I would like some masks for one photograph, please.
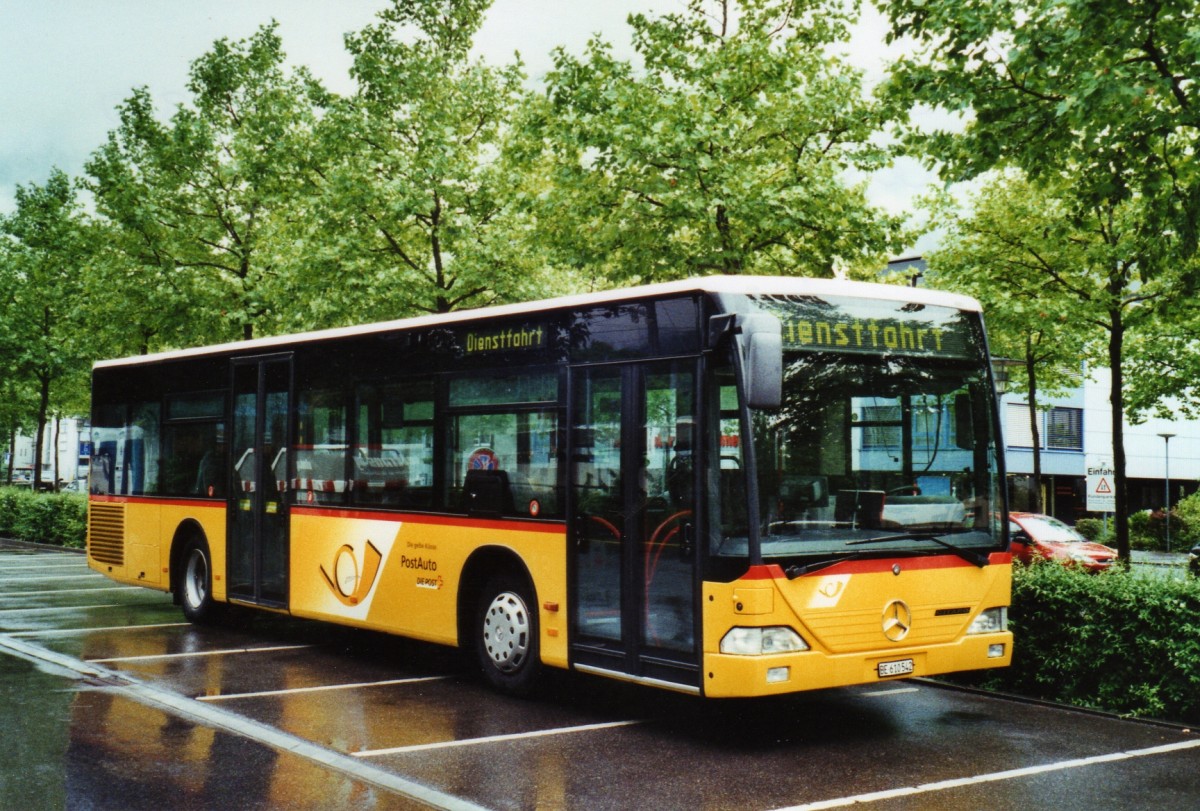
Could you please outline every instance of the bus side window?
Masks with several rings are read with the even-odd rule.
[[[299,398],[297,412],[298,434],[295,450],[295,470],[290,489],[292,497],[298,504],[333,505],[343,503],[348,487],[346,470],[348,447],[346,439],[346,397],[340,389],[317,389],[302,392]]]
[[[356,424],[352,458],[352,490],[354,503],[364,506],[374,505],[404,509],[430,509],[433,505],[433,466],[434,424],[433,381],[426,379],[413,379],[401,382],[364,384],[357,387],[355,396]]]
[[[520,374],[463,378],[450,382],[450,446],[448,450],[449,504],[461,506],[465,511],[468,501],[479,502],[481,493],[499,491],[493,504],[502,514],[536,518],[561,518],[558,476],[558,447],[557,376],[548,374]],[[472,474],[489,471],[503,473],[503,477]]]

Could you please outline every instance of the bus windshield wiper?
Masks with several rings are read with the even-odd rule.
[[[784,572],[789,580],[793,580],[803,575],[816,571],[827,568],[839,563],[860,558],[864,556],[861,552],[849,553],[805,564],[798,564],[787,567]]]
[[[912,540],[917,541],[930,541],[950,550],[956,555],[977,567],[981,568],[989,564],[988,556],[979,552],[954,545],[935,535],[928,533],[902,533],[846,542],[847,546],[863,545]]]

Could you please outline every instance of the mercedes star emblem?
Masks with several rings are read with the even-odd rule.
[[[882,629],[886,638],[894,642],[899,642],[907,636],[912,626],[912,614],[908,606],[901,600],[894,600],[886,605],[883,614]]]

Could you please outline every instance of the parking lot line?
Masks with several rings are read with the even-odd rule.
[[[73,580],[94,579],[98,580],[103,576],[93,573],[76,575],[55,575],[28,577],[24,576],[10,578],[8,577],[2,578],[6,584],[15,584],[35,582],[58,582],[68,580]]]
[[[0,649],[29,660],[50,663],[83,676],[102,679],[109,686],[104,688],[173,715],[210,728],[225,730],[274,749],[297,756],[350,777],[445,811],[485,811],[482,807],[470,801],[415,782],[270,726],[186,697],[154,685],[140,682],[124,674],[30,644],[0,633]]]
[[[361,758],[476,745],[500,742],[518,741],[534,738],[630,726],[645,723],[645,720],[626,720],[526,732],[492,736],[370,750],[351,753],[354,757]]]
[[[106,587],[75,589],[46,590],[15,592],[5,592],[4,597],[23,597],[57,595],[66,595],[81,594],[95,592],[118,591],[144,591],[143,587],[135,586],[116,586],[112,587]]]
[[[268,646],[178,653],[105,658],[83,660],[89,663],[98,664],[127,663],[127,662],[190,658],[272,652],[303,649],[314,647],[314,645],[305,644],[301,645]]]
[[[87,569],[86,563],[80,561],[69,561],[59,564],[41,564],[34,566],[20,565],[22,566],[15,566],[0,564],[0,574],[17,571],[44,571],[52,569]]]
[[[140,625],[134,625],[61,629],[32,630],[8,633],[9,637],[18,637],[66,636],[87,633],[106,632],[129,631],[190,626],[189,622],[180,622],[178,623],[167,623]]]
[[[920,688],[914,687],[901,687],[901,688],[867,691],[860,694],[866,697],[880,697],[903,694],[915,693],[920,691]]]
[[[100,605],[84,605],[68,606],[33,608],[0,608],[0,614],[18,612],[22,614],[36,614],[60,612],[81,611],[106,608],[121,608],[128,607],[128,604],[102,604]]]
[[[203,701],[216,701],[236,699],[288,695],[313,692],[377,687],[382,686],[418,683],[449,679],[449,676],[427,676],[371,682],[324,685],[278,690],[243,693],[196,696],[196,700]]]
[[[1200,747],[1200,740],[1187,740],[1148,748],[1068,760],[1052,763],[930,783],[917,786],[892,789],[782,808],[775,811],[814,811],[911,796],[991,782],[1014,779],[1070,769],[1165,754]]]

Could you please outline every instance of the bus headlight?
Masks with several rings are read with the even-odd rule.
[[[726,633],[720,644],[720,652],[726,654],[749,655],[765,655],[809,650],[809,647],[793,629],[785,626],[773,626],[769,627],[735,627]]]
[[[986,609],[978,615],[967,630],[967,634],[977,634],[1003,632],[1007,630],[1007,607]]]

